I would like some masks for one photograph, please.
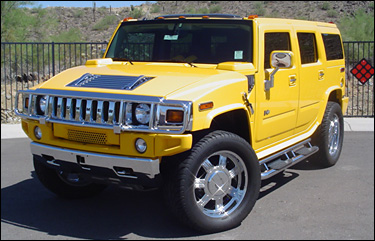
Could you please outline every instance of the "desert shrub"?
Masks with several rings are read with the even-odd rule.
[[[116,24],[117,20],[118,20],[116,16],[114,15],[108,15],[103,18],[97,23],[94,25],[92,29],[96,31],[99,31],[104,30],[115,24]]]

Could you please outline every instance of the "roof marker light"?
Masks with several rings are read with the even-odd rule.
[[[249,14],[248,19],[254,19],[258,17],[258,15],[250,15]]]
[[[126,17],[128,18],[124,18],[123,21],[126,22],[124,21],[128,21],[134,18],[130,17]]]

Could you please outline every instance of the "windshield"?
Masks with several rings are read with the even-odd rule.
[[[215,64],[227,61],[252,62],[252,21],[236,20],[185,20],[161,20],[129,22],[124,22],[117,32],[111,44],[105,57],[115,60],[126,61],[174,62],[201,63],[211,63]]]

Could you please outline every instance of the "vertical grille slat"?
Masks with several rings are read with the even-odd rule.
[[[71,120],[72,118],[72,100],[71,98],[67,98],[66,101],[66,112],[65,119],[67,120]]]
[[[98,101],[97,104],[97,110],[96,119],[96,123],[104,123],[103,114],[103,103],[105,102],[101,101]]]
[[[76,99],[75,115],[75,121],[81,121],[81,99]]]
[[[92,117],[91,113],[92,107],[92,100],[86,100],[86,107],[85,116],[84,120],[87,122],[92,122]]]
[[[62,118],[62,109],[61,111],[62,105],[62,99],[64,98],[59,97],[57,98],[56,113],[56,117],[60,119]]]
[[[115,103],[113,102],[109,102],[108,114],[108,118],[107,123],[110,124],[114,124],[115,118],[114,119],[115,115]]]

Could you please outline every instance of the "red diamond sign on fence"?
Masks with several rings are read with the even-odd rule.
[[[352,70],[350,72],[363,84],[365,84],[374,74],[374,69],[371,65],[367,60],[363,58],[358,64],[354,66]]]

